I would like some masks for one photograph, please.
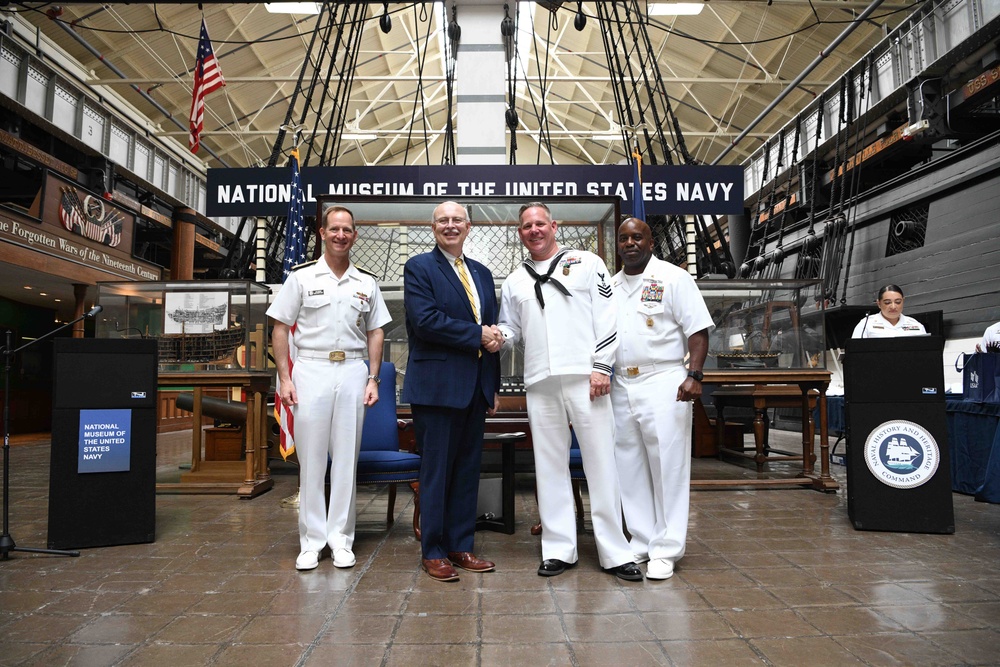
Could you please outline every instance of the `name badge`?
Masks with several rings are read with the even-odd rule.
[[[320,289],[316,290],[312,290],[308,291],[307,295],[310,296],[322,295],[325,293],[325,289]]]

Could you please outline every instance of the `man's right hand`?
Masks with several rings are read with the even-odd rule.
[[[491,353],[499,351],[503,343],[503,336],[495,325],[489,327],[485,326],[482,327],[482,335],[481,339],[482,347]]]
[[[282,404],[288,407],[293,406],[297,404],[297,394],[293,383],[290,381],[280,383],[280,397]]]

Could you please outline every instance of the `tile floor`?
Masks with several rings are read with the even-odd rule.
[[[1000,507],[954,495],[957,532],[952,536],[858,532],[848,524],[846,493],[822,494],[808,489],[693,492],[688,550],[672,580],[624,583],[598,570],[592,535],[580,536],[581,565],[557,578],[538,578],[539,543],[527,530],[536,517],[531,476],[519,476],[516,534],[478,533],[477,552],[499,564],[496,573],[464,574],[457,583],[435,583],[419,570],[419,547],[410,530],[410,493],[400,492],[395,526],[385,530],[386,490],[360,489],[356,568],[338,571],[326,557],[315,571],[300,574],[293,569],[297,546],[295,510],[281,507],[280,500],[294,492],[295,475],[276,471],[276,488],[252,501],[225,496],[157,495],[155,543],[84,550],[79,559],[16,553],[0,564],[0,665],[398,665],[811,665],[1000,665]],[[45,442],[11,447],[11,533],[19,545],[45,547],[49,448]],[[158,476],[171,476],[183,460],[190,434],[162,435],[158,447]],[[737,470],[733,464],[699,460],[694,476]]]

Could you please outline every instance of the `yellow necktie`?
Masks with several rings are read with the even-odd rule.
[[[468,298],[477,323],[480,323],[480,316],[476,306],[473,289],[470,278],[465,268],[463,260],[460,257],[455,260],[455,266],[457,267],[459,276]]]

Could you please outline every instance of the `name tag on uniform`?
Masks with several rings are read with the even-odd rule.
[[[316,290],[312,290],[308,291],[307,296],[311,296],[322,295],[325,293],[324,289],[320,289]]]

